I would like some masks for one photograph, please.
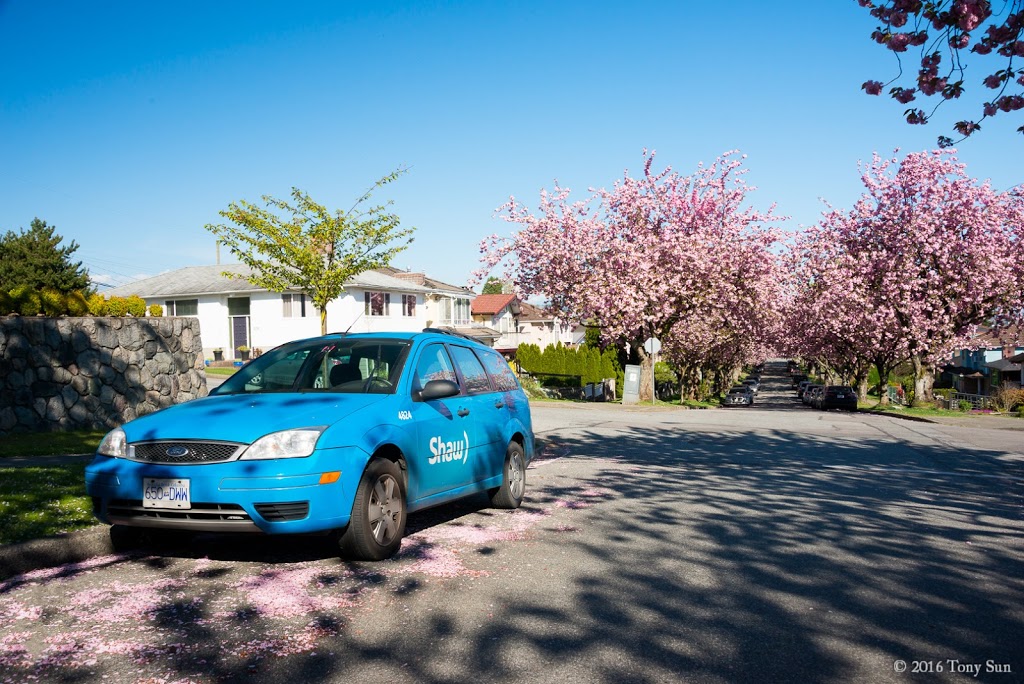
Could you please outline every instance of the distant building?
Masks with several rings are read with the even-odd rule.
[[[205,357],[211,358],[215,349],[221,349],[225,359],[241,358],[240,347],[265,350],[291,340],[320,335],[319,315],[307,294],[299,290],[278,293],[254,286],[244,278],[253,272],[243,263],[186,267],[109,290],[104,294],[125,296],[136,294],[145,300],[147,305],[160,304],[166,316],[194,316],[199,317]],[[327,323],[330,332],[417,331],[429,326],[471,329],[470,311],[475,294],[470,290],[442,283],[419,273],[406,273],[392,268],[360,273],[345,284],[345,293],[327,305]],[[493,333],[480,329],[477,334],[485,343],[498,337]],[[223,276],[224,271],[243,277],[237,278]]]

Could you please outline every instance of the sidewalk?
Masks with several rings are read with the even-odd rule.
[[[952,426],[985,429],[1008,430],[1024,432],[1024,420],[1016,417],[1001,415],[966,415],[962,417],[956,416],[931,416],[925,419],[931,422]]]

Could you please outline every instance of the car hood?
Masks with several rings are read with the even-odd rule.
[[[195,439],[237,442],[248,444],[267,434],[293,428],[331,425],[368,407],[386,400],[390,395],[370,394],[306,393],[269,393],[261,394],[211,396],[171,407],[123,425],[129,443],[151,440],[174,439]]]

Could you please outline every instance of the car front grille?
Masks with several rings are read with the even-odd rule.
[[[175,529],[187,529],[199,531],[240,532],[259,532],[252,519],[241,506],[234,504],[225,504],[193,502],[191,509],[160,509],[143,507],[141,500],[113,499],[107,503],[107,518],[111,523],[147,527]],[[98,501],[94,501],[94,509],[102,504]]]
[[[246,445],[229,442],[180,441],[161,441],[136,443],[132,445],[132,460],[148,463],[161,464],[199,464],[225,462],[234,459]]]

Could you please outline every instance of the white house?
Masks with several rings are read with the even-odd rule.
[[[291,340],[320,335],[319,316],[308,296],[300,291],[277,293],[253,286],[245,278],[252,270],[241,264],[186,267],[109,290],[104,294],[125,296],[136,294],[145,300],[147,305],[160,304],[166,316],[199,316],[205,356],[212,357],[215,349],[221,349],[226,359],[241,357],[240,347],[267,349]],[[398,277],[402,272],[388,269],[361,273],[345,284],[345,293],[327,305],[327,324],[329,332],[418,331],[430,325],[447,325],[427,308],[441,311],[465,309],[467,313],[473,293],[453,286],[443,286],[452,291],[442,295],[443,287],[418,284],[416,278]],[[225,277],[224,272],[236,274],[241,278]],[[462,322],[455,315],[449,322]]]
[[[536,344],[542,349],[551,344],[575,345],[581,343],[585,335],[585,329],[581,326],[564,326],[558,318],[527,302],[523,302],[514,294],[489,294],[477,296],[472,303],[472,313],[475,324],[492,328],[501,335],[492,346],[507,354],[514,353],[520,344],[529,343]]]

